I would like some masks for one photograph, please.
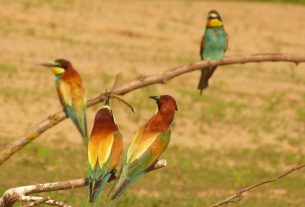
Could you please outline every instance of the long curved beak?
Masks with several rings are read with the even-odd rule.
[[[149,98],[154,99],[152,100],[158,101],[159,99],[159,97],[157,96],[149,96]]]
[[[47,67],[54,67],[54,64],[52,63],[43,63],[40,65]]]
[[[105,104],[103,104],[109,106],[110,99],[111,98],[107,95],[105,99]]]
[[[149,98],[153,99],[153,101],[154,99],[158,107],[158,109],[159,111],[161,106],[160,102],[160,98],[157,96],[150,96]]]

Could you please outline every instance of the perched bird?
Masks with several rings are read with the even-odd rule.
[[[54,73],[55,77],[56,88],[61,105],[62,105],[67,116],[70,117],[80,133],[83,139],[83,142],[87,148],[88,139],[87,128],[86,108],[87,110],[85,90],[80,76],[69,61],[64,59],[57,59],[52,63],[45,63],[41,65],[51,68],[52,72]]]
[[[201,60],[223,60],[224,53],[227,48],[228,40],[228,36],[224,29],[223,22],[219,14],[216,10],[212,10],[208,13],[208,17],[205,32],[202,38],[200,46],[200,52]],[[201,95],[203,90],[208,87],[208,81],[216,70],[216,66],[207,68],[201,70],[201,75],[200,80],[198,86],[199,91]]]
[[[111,109],[109,105],[109,97],[106,97],[106,101],[104,106],[98,111],[95,117],[94,125],[93,127],[88,145],[88,160],[89,164],[88,169],[89,191],[89,202],[94,202],[98,197],[104,188],[106,184],[114,172],[121,158],[123,147],[123,138],[114,120],[113,114]]]
[[[155,96],[149,97],[156,101],[158,108],[157,112],[153,117],[149,119],[147,123],[139,129],[139,130],[135,135],[132,140],[127,153],[124,158],[119,179],[118,179],[112,188],[108,196],[110,199],[109,206],[115,206],[118,198],[126,189],[129,185],[133,183],[145,174],[146,170],[150,168],[158,159],[168,146],[170,140],[171,134],[171,130],[170,126],[173,120],[175,112],[177,109],[177,107],[175,99],[168,95],[163,95],[159,97]]]

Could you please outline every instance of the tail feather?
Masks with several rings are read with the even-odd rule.
[[[144,173],[144,172],[139,173],[135,175],[129,175],[129,167],[127,164],[122,170],[120,176],[116,181],[112,187],[108,195],[107,207],[115,207],[120,197],[126,190],[129,186],[140,178]]]
[[[201,75],[197,89],[198,88],[200,90],[200,94],[202,94],[202,91],[207,88],[209,84],[208,82],[210,78],[211,78],[217,67],[209,67],[211,68],[206,68],[201,70]]]
[[[119,178],[119,182],[116,185],[114,189],[112,194],[110,194],[110,200],[114,201],[118,199],[126,190],[128,187],[140,178],[142,174],[139,174],[130,178],[124,177],[126,178],[120,179]]]
[[[113,194],[109,194],[108,197],[108,201],[106,206],[109,207],[114,207],[116,206],[119,199],[120,195],[124,193],[127,188],[127,186],[131,183],[127,180],[123,179],[118,183],[117,184],[113,190],[114,190],[114,193]],[[123,184],[120,184],[121,183]]]
[[[88,141],[88,133],[87,128],[86,113],[84,117],[80,117],[83,119],[78,118],[77,121],[72,120],[76,126],[82,137],[84,145],[86,146],[84,147],[87,147]]]
[[[88,141],[88,135],[87,124],[87,120],[86,111],[80,111],[82,112],[76,111],[74,108],[67,106],[65,107],[65,111],[68,117],[70,117],[74,125],[75,125],[82,137],[85,147],[87,147]]]
[[[120,186],[124,183],[127,178],[127,169],[123,169],[119,177],[115,182],[111,188],[109,193],[107,197],[111,199],[112,199],[113,195],[115,195],[118,190],[119,188],[120,190]]]
[[[115,207],[117,205],[118,199],[117,197],[115,200],[108,200],[108,201],[105,206],[106,207]]]
[[[96,181],[89,181],[89,202],[91,203],[95,202],[97,198],[98,198],[105,187],[108,181],[111,176],[111,173],[110,173],[106,175],[100,180]]]
[[[122,184],[119,186],[118,187],[116,191],[114,193],[111,198],[111,200],[115,200],[117,198],[124,192],[127,187],[128,185],[129,187],[130,181],[128,180],[124,180]]]

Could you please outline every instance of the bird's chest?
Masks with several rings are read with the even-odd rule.
[[[219,29],[211,28],[212,29],[207,29],[205,35],[205,43],[204,47],[203,54],[204,59],[209,59],[213,60],[222,59],[226,45],[226,35],[224,30],[223,29]]]

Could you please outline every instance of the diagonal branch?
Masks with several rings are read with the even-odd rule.
[[[62,181],[49,183],[37,184],[12,188],[6,191],[0,199],[0,207],[12,207],[16,201],[30,201],[39,202],[40,199],[45,199],[42,197],[27,196],[36,193],[56,191],[72,189],[87,186],[88,182],[87,178],[81,178],[79,179],[75,179],[66,181]],[[153,166],[146,171],[146,173],[162,168],[166,166],[166,160],[158,160]],[[54,205],[67,207],[69,205],[54,200],[48,199],[42,202],[49,205]],[[113,174],[108,182],[115,180],[117,178],[115,174]]]
[[[137,78],[130,82],[120,87],[112,92],[116,94],[122,95],[140,88],[155,84],[163,84],[172,79],[181,75],[212,66],[224,65],[239,64],[251,63],[256,62],[291,62],[297,64],[305,62],[305,56],[298,56],[294,55],[284,54],[268,53],[270,54],[259,54],[227,57],[221,61],[202,61],[174,68],[165,72],[139,78]],[[48,117],[33,127],[27,132],[5,147],[0,153],[0,165],[1,165],[14,154],[21,149],[26,145],[38,137],[47,130],[51,128],[59,123],[65,119],[66,119],[66,115],[62,110]],[[101,93],[93,97],[88,100],[88,107],[95,105],[103,100],[104,94],[105,93]]]
[[[240,200],[243,194],[244,193],[252,190],[253,189],[263,185],[275,182],[300,169],[305,168],[305,164],[303,164],[296,167],[290,169],[286,171],[280,175],[274,178],[269,179],[259,182],[235,192],[235,194],[229,197],[228,197],[217,203],[209,206],[210,207],[218,207],[223,205],[226,204],[238,201]]]

